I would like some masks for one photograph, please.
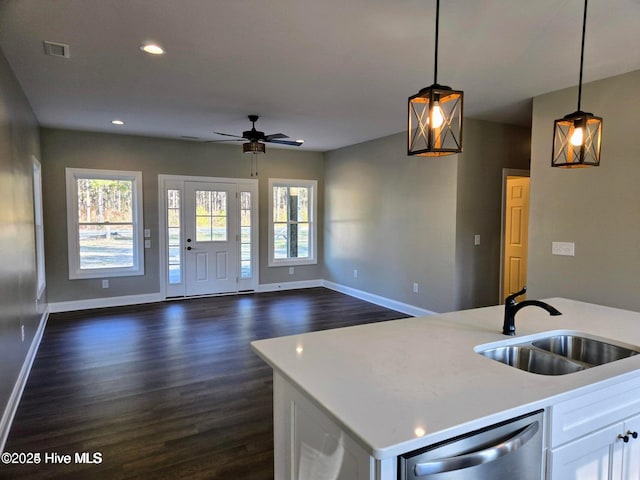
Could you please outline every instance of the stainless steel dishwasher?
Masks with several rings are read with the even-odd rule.
[[[399,456],[398,480],[418,479],[431,480],[540,480],[542,476],[542,445],[543,411],[540,410],[430,446]]]

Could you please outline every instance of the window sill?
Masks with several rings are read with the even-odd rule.
[[[317,259],[303,259],[299,260],[289,259],[285,259],[281,260],[273,261],[275,260],[270,260],[267,267],[280,267],[295,266],[314,265],[318,265]]]

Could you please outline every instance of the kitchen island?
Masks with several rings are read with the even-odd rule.
[[[356,472],[332,478],[396,479],[399,455],[539,409],[545,409],[545,461],[553,465],[552,450],[591,432],[564,426],[559,412],[580,410],[584,414],[573,423],[605,426],[615,423],[628,412],[640,414],[640,355],[565,375],[549,376],[525,372],[479,355],[476,350],[479,345],[516,341],[556,330],[581,332],[636,346],[640,345],[640,314],[633,312],[558,298],[544,299],[562,312],[562,316],[549,316],[544,310],[534,307],[523,308],[516,316],[516,338],[502,335],[503,305],[290,336],[252,342],[252,348],[274,369],[274,405],[275,471],[277,480],[302,477],[301,471],[310,456],[346,450],[340,459],[343,471]],[[590,408],[569,403],[587,397],[592,404],[612,405],[611,398],[623,398],[622,403],[601,420],[588,419]],[[551,467],[546,466],[547,476],[554,478]]]

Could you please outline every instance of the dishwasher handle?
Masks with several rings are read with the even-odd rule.
[[[510,438],[498,444],[482,450],[458,456],[440,459],[422,463],[417,463],[414,468],[414,472],[415,476],[422,476],[448,472],[464,468],[467,468],[488,463],[517,450],[526,444],[530,439],[534,437],[539,428],[539,422],[535,421],[520,431]]]

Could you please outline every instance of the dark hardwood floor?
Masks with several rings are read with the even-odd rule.
[[[270,368],[251,351],[249,342],[253,340],[407,317],[402,314],[323,288],[195,299],[51,315],[4,451],[40,454],[40,464],[0,466],[0,478],[21,479],[69,478],[74,479],[273,479],[272,377]],[[75,453],[87,452],[101,463],[76,463]],[[71,463],[66,465],[53,458],[52,454],[71,455]]]

